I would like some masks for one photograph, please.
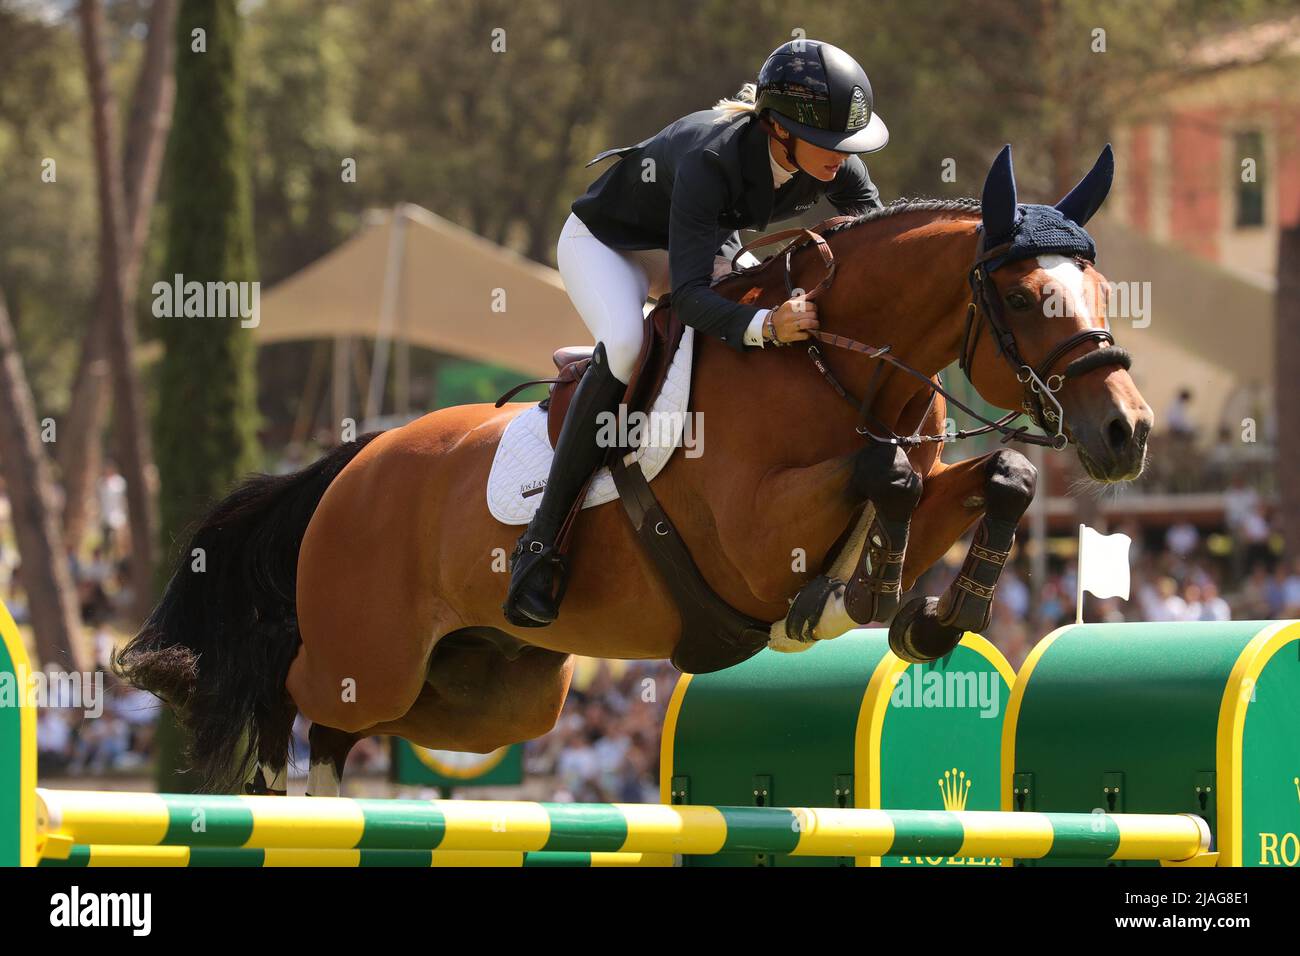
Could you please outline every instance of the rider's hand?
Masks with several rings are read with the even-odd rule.
[[[816,331],[819,327],[816,304],[801,295],[784,302],[776,309],[772,316],[776,337],[779,342],[786,343],[808,339],[810,331]]]

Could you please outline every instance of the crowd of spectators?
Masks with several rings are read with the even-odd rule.
[[[526,747],[525,769],[527,774],[551,777],[554,782],[550,800],[582,802],[658,802],[658,767],[660,736],[664,713],[679,673],[667,662],[616,662],[592,660],[579,668],[562,714],[554,730]]]
[[[63,693],[37,710],[38,776],[44,779],[60,778],[104,777],[145,773],[154,756],[155,733],[162,705],[152,695],[120,682],[111,672],[111,656],[120,640],[108,624],[108,615],[97,603],[82,604],[83,622],[90,628],[95,670],[83,678],[83,687],[90,683],[98,684],[97,713],[86,715],[92,702],[84,689],[80,700],[71,698],[68,683],[51,678],[48,686]]]
[[[47,780],[54,778],[99,778],[147,773],[154,754],[155,733],[161,706],[151,694],[116,684],[111,679],[106,681],[106,694],[101,712],[91,718],[81,707],[50,705],[39,708],[37,721],[38,777]]]
[[[1147,464],[1140,481],[1141,491],[1146,494],[1161,493],[1186,494],[1221,493],[1231,485],[1239,487],[1247,481],[1260,491],[1270,493],[1276,490],[1275,479],[1276,438],[1272,416],[1259,413],[1257,396],[1239,404],[1238,413],[1223,413],[1217,427],[1198,421],[1197,411],[1200,404],[1194,390],[1184,387],[1158,417],[1156,429],[1149,438]]]
[[[1127,532],[1132,542],[1130,553],[1130,599],[1084,597],[1084,620],[1106,624],[1129,621],[1207,621],[1300,618],[1300,559],[1290,564],[1278,559],[1268,545],[1269,534],[1256,536],[1253,508],[1246,512],[1250,519],[1235,534],[1207,536],[1191,523],[1181,522],[1148,536],[1132,524],[1116,530]],[[1059,626],[1072,622],[1076,617],[1077,563],[1074,556],[1049,556],[1036,603],[1031,600],[1032,563],[1023,549],[1017,547],[999,582],[989,635],[1017,669],[1039,638]],[[959,569],[964,546],[959,546],[918,581],[916,594],[940,594]]]

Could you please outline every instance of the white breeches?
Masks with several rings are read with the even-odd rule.
[[[657,299],[671,291],[668,250],[659,249],[618,251],[607,246],[594,236],[576,215],[571,213],[562,230],[557,247],[557,263],[567,291],[579,314],[596,342],[604,343],[611,373],[626,384],[633,372],[641,348],[647,297]],[[713,277],[715,281],[731,272],[730,259],[715,255]],[[752,267],[759,261],[748,251],[737,260],[740,267]]]
[[[562,230],[557,247],[557,263],[568,294],[595,341],[604,344],[611,372],[625,384],[631,376],[642,345],[644,310],[647,297],[657,298],[670,291],[668,251],[660,249],[621,251],[610,248],[594,237],[582,221],[571,213]]]

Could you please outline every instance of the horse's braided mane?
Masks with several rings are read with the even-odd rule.
[[[847,222],[827,229],[823,234],[828,235],[866,223],[902,214],[916,212],[929,212],[967,214],[979,214],[981,210],[981,203],[979,199],[964,197],[951,199],[935,198],[900,198],[892,201],[883,207],[871,209]]]

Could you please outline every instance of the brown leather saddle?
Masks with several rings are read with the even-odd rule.
[[[623,400],[629,414],[635,411],[647,412],[661,389],[681,340],[684,327],[670,307],[666,295],[644,321],[643,344]],[[594,346],[565,346],[554,351],[553,359],[558,375],[553,378],[527,381],[513,387],[497,400],[496,407],[501,407],[521,391],[534,385],[550,384],[549,394],[540,404],[547,412],[548,437],[554,449],[578,383],[590,364]]]

